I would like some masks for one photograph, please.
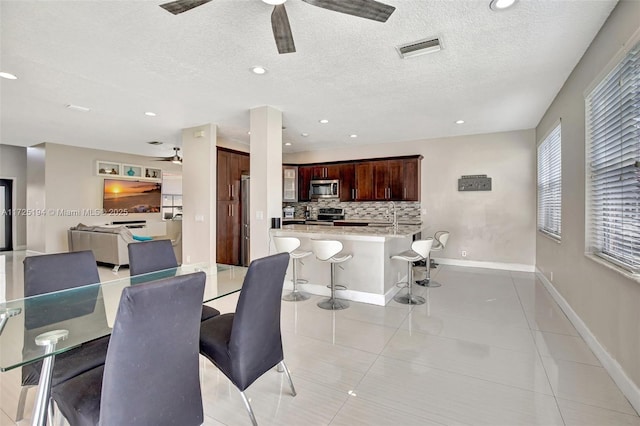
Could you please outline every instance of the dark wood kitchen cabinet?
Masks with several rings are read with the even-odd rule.
[[[403,200],[406,201],[420,201],[421,187],[421,161],[422,157],[417,157],[404,160],[404,177]]]
[[[381,201],[402,200],[404,183],[404,160],[380,160],[373,162],[373,199],[377,201]]]
[[[340,169],[340,201],[353,201],[355,197],[355,163],[345,163],[339,165]]]
[[[237,265],[241,264],[240,249],[242,219],[241,214],[242,204],[240,190],[241,178],[243,174],[249,174],[250,164],[249,154],[222,148],[217,149],[217,204],[216,235],[216,259],[217,263]]]
[[[240,194],[240,181],[243,173],[249,174],[249,155],[244,153],[218,148],[217,155],[217,199],[221,201],[230,201],[239,200]]]
[[[240,256],[241,225],[240,205],[240,201],[222,201],[218,200],[217,205],[216,247],[216,262],[224,264],[239,265],[241,261]]]
[[[312,166],[311,165],[312,173],[311,179],[316,180],[323,180],[340,179],[341,168],[339,164],[317,164]]]
[[[312,179],[314,166],[298,166],[298,187],[299,195],[298,197],[299,201],[310,201],[310,196],[309,192],[310,188],[310,182]]]
[[[355,172],[355,188],[354,201],[369,201],[373,200],[373,193],[374,189],[373,182],[373,172],[374,162],[361,162],[355,164],[354,168]]]
[[[340,179],[340,201],[420,201],[421,164],[422,156],[407,156],[401,157],[386,158],[337,163],[300,165],[298,169],[299,195],[299,201],[310,201],[309,187],[310,181],[314,179]]]

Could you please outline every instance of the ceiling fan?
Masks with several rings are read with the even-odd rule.
[[[173,148],[174,152],[174,155],[158,159],[155,161],[167,161],[171,162],[175,164],[182,164],[182,159],[179,153],[180,148],[179,147],[175,147]]]
[[[394,6],[387,5],[374,0],[301,0],[307,3],[318,7],[347,14],[381,22],[386,22],[391,15],[395,10]],[[287,0],[261,0],[268,4],[275,5],[271,17],[272,28],[277,47],[280,54],[295,52],[295,46],[286,10],[284,4]],[[194,8],[210,2],[212,0],[175,0],[159,6],[176,15],[188,11]]]

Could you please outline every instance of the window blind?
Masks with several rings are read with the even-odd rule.
[[[598,255],[635,273],[640,273],[640,43],[638,43],[589,95],[586,100],[587,124],[587,176],[588,200],[587,213],[589,218],[587,231],[588,243],[587,251]]]
[[[537,224],[538,230],[545,233],[554,238],[560,240],[561,238],[561,125],[558,125],[545,139],[538,147],[537,168],[537,197],[538,201]]]

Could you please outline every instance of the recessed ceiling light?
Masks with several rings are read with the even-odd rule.
[[[351,133],[350,138],[356,138],[359,136],[356,134],[352,134]]]
[[[327,119],[322,119],[318,121],[322,124],[326,124],[330,121]]]
[[[291,142],[287,142],[283,145],[287,146],[291,146],[293,144]]]
[[[249,135],[252,133],[249,131],[246,133]]]
[[[70,104],[66,104],[65,107],[72,110],[83,112],[89,112],[90,110],[90,108],[76,105]]]
[[[0,72],[0,77],[7,79],[14,80],[18,79],[17,78],[15,75],[7,72]]]
[[[278,5],[282,4],[286,2],[286,0],[261,0],[265,3],[271,5]]]
[[[148,111],[144,113],[146,116],[155,117],[157,114],[153,112],[149,111]]]
[[[491,0],[490,5],[490,9],[494,11],[500,11],[505,10],[511,7],[515,4],[517,0]]]
[[[459,124],[463,124],[466,122],[463,120],[458,120],[454,123]]]
[[[304,132],[300,134],[302,135],[300,136],[307,137],[309,136],[309,133]]]
[[[261,66],[255,66],[251,68],[251,70],[252,72],[259,75],[265,74],[267,71],[267,69]]]

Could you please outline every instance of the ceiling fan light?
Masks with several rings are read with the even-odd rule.
[[[282,4],[286,2],[286,0],[261,0],[265,3],[271,5],[278,5]]]
[[[174,164],[178,164],[180,165],[182,164],[182,160],[179,158],[175,158],[170,161]]]

